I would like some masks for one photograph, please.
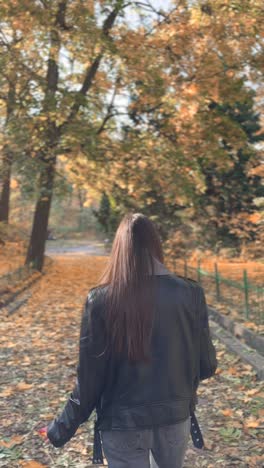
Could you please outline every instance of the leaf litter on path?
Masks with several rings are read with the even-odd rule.
[[[2,363],[1,413],[0,460],[0,467],[16,468],[71,467],[81,468],[91,465],[93,423],[92,419],[79,428],[75,437],[62,449],[56,449],[50,444],[46,444],[38,433],[38,429],[48,424],[64,405],[75,383],[76,367],[78,356],[78,343],[80,320],[86,296],[90,288],[95,285],[106,261],[106,257],[84,256],[56,256],[48,272],[32,289],[32,297],[12,316],[3,315],[0,325],[0,340]],[[219,367],[214,378],[203,382],[199,388],[199,404],[196,412],[205,440],[205,450],[197,450],[189,443],[184,468],[206,467],[210,468],[225,467],[261,467],[264,463],[263,450],[263,428],[264,390],[262,382],[257,381],[255,373],[249,365],[244,363],[235,355],[227,351],[222,343],[215,341],[218,354]]]

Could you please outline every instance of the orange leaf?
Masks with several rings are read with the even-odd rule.
[[[18,445],[22,443],[24,439],[24,436],[18,435],[13,435],[9,441],[0,441],[0,446],[7,448],[10,448],[14,446],[14,445]]]
[[[231,367],[227,369],[227,373],[233,375],[237,375],[239,373],[237,368],[233,367]]]
[[[14,391],[15,390],[11,387],[9,387],[7,388],[1,392],[0,393],[0,397],[6,397],[11,396]]]
[[[227,417],[230,416],[234,415],[233,414],[233,410],[229,408],[222,410],[222,414]]]
[[[29,389],[33,387],[33,384],[29,384],[25,382],[19,382],[16,387],[16,391],[17,390],[21,391]]]
[[[252,328],[254,330],[256,329],[257,331],[258,327],[254,322],[243,322],[243,326],[247,327],[248,328]]]
[[[26,468],[47,468],[47,465],[44,465],[38,462],[33,460],[28,460],[30,461],[25,461],[21,462],[20,461],[21,467]]]

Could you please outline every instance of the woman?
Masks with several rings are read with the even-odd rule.
[[[132,214],[124,217],[117,231],[108,265],[98,286],[89,292],[85,305],[80,334],[80,350],[77,383],[61,414],[48,427],[47,436],[55,447],[61,447],[74,435],[79,425],[87,420],[96,407],[97,419],[95,427],[94,463],[102,463],[101,440],[109,468],[146,468],[152,466],[163,468],[178,468],[182,467],[189,436],[192,414],[193,422],[192,440],[202,444],[201,436],[193,414],[199,381],[214,374],[216,367],[216,357],[209,333],[207,309],[203,289],[194,281],[173,275],[164,267],[161,242],[153,223],[143,214]]]

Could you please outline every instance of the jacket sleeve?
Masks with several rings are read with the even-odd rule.
[[[217,366],[216,351],[211,338],[208,319],[208,311],[205,296],[203,288],[199,287],[199,299],[200,337],[200,380],[203,380],[213,376],[216,370]]]
[[[94,292],[90,292],[87,298],[85,305],[81,323],[79,350],[79,361],[77,369],[77,375],[76,384],[60,415],[49,424],[47,432],[48,438],[55,447],[60,447],[70,440],[77,430],[80,424],[86,421],[96,406],[101,396],[103,390],[107,364],[106,339],[106,335],[103,321],[101,317],[99,308],[94,305],[92,298]]]

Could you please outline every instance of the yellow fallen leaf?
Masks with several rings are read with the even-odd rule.
[[[22,391],[25,390],[29,389],[33,387],[33,384],[29,384],[25,382],[19,382],[16,386],[16,390]]]
[[[11,387],[9,387],[7,388],[1,392],[0,393],[0,397],[7,397],[12,395],[14,391],[15,390]]]
[[[252,417],[247,418],[244,422],[244,426],[247,428],[257,428],[260,424],[261,420],[260,419],[256,419]]]
[[[54,414],[52,413],[47,413],[45,414],[40,414],[39,417],[44,419],[47,420],[52,419],[54,418]]]
[[[243,364],[243,369],[252,370],[252,366],[249,364]]]
[[[252,396],[257,394],[260,393],[260,389],[257,388],[253,389],[255,388],[248,390],[245,392],[248,396]]]

